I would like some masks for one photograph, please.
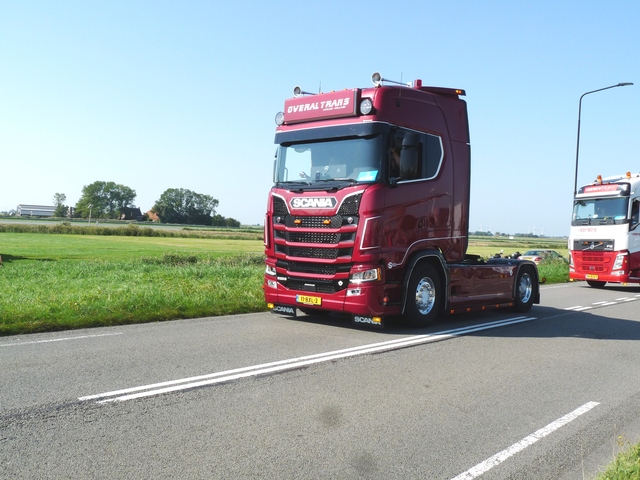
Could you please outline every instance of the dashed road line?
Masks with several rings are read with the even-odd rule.
[[[57,338],[35,341],[15,342],[4,344],[0,344],[0,347],[9,347],[29,345],[49,343],[56,342],[76,340],[94,338],[101,337],[118,335],[122,335],[124,332],[114,332],[116,333],[99,334],[87,335],[71,337],[67,337]]]
[[[489,458],[457,476],[453,480],[471,480],[485,473],[492,468],[498,465],[506,460],[510,457],[530,446],[534,443],[550,434],[574,420],[592,409],[600,403],[598,402],[589,402],[540,429],[504,450]]]
[[[571,311],[582,311],[590,309],[614,305],[618,304],[637,300],[640,296],[639,294],[634,297],[625,297],[619,298],[614,301],[602,301],[594,302],[589,306],[584,306],[576,305],[578,306],[565,307],[564,310]]]

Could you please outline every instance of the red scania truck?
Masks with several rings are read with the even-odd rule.
[[[288,315],[338,312],[350,315],[354,323],[382,326],[385,318],[403,315],[415,327],[426,326],[442,314],[494,307],[512,307],[523,313],[539,302],[538,270],[532,262],[503,259],[484,260],[467,254],[470,181],[470,149],[467,113],[464,90],[423,86],[421,79],[407,85],[385,80],[376,72],[372,88],[357,88],[312,95],[297,89],[276,118],[274,184],[269,194],[264,227],[266,269],[263,287],[266,301],[273,312]]]
[[[604,287],[607,282],[616,283],[640,283],[640,175],[628,172],[624,175],[613,176],[603,179],[601,175],[591,184],[579,188],[575,196],[568,247],[570,251],[570,278],[576,280],[586,280],[590,286],[598,288]]]

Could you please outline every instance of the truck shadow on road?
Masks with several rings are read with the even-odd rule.
[[[352,324],[349,317],[341,316],[300,315],[296,320],[334,328],[344,328],[371,333],[376,332],[382,337],[402,335],[419,335],[440,334],[454,330],[472,327],[480,327],[491,323],[526,317],[533,320],[519,323],[507,324],[466,334],[496,337],[547,338],[579,338],[603,340],[640,340],[640,318],[636,320],[614,316],[615,313],[605,307],[594,307],[587,310],[570,310],[544,306],[535,306],[524,315],[513,311],[503,310],[452,315],[444,315],[435,323],[427,327],[419,329],[409,327],[401,318],[387,319],[383,329],[374,329]],[[631,292],[627,287],[624,292]],[[611,317],[605,314],[611,312]]]

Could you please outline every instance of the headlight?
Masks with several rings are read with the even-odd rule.
[[[618,270],[623,268],[624,261],[626,256],[626,254],[618,254],[615,260],[613,265],[612,270]]]
[[[382,277],[380,268],[375,268],[364,271],[351,273],[350,280],[353,283],[358,283],[376,281],[381,280]]]
[[[265,272],[268,275],[275,276],[276,274],[276,270],[274,266],[268,265],[267,264]]]

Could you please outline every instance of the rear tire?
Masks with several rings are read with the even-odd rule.
[[[534,302],[534,297],[536,292],[535,275],[533,275],[530,268],[524,267],[519,270],[516,280],[516,287],[514,305],[515,310],[521,313],[529,312]]]
[[[587,284],[592,287],[595,288],[602,288],[604,287],[606,283],[605,281],[587,280]]]
[[[411,325],[416,328],[424,327],[434,322],[440,314],[442,309],[444,297],[441,278],[435,268],[429,264],[423,264],[416,267],[411,276],[408,286],[405,308],[405,314]]]

